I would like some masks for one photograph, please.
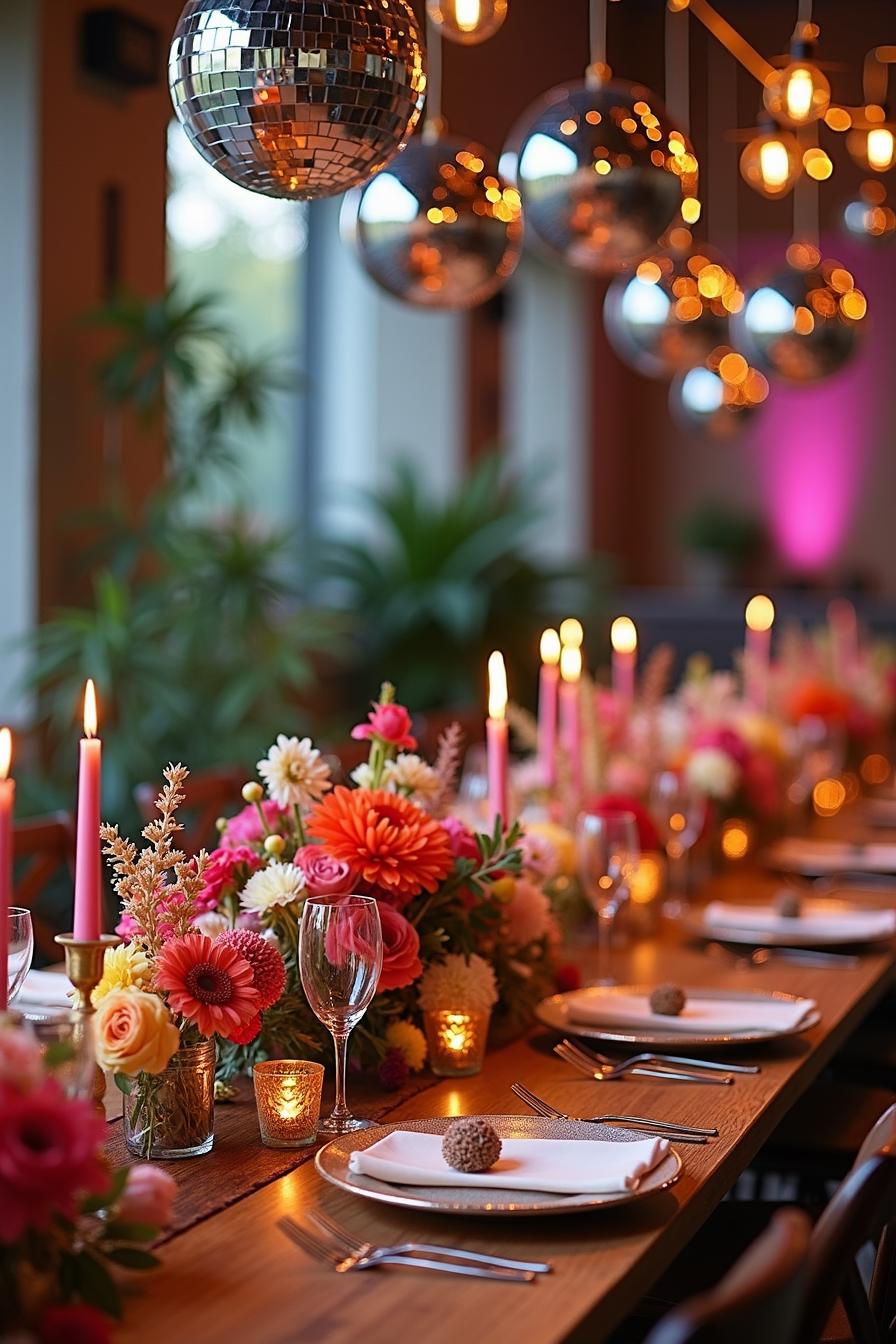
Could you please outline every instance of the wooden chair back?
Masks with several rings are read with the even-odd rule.
[[[201,847],[212,848],[216,842],[215,821],[222,815],[231,815],[242,807],[241,788],[248,778],[245,769],[238,766],[224,766],[189,775],[184,789],[185,800],[180,813],[185,829],[180,839],[180,847],[188,854],[195,854]],[[141,783],[134,791],[136,805],[144,823],[153,820],[157,815],[154,804],[159,792],[159,784]]]
[[[74,867],[75,836],[73,819],[69,813],[62,811],[16,823],[13,832],[13,849],[14,869],[13,890],[15,903],[31,911],[36,949],[49,961],[60,960],[60,950],[54,941],[54,933],[66,931],[62,927],[54,928],[50,920],[37,908],[39,900],[53,879],[64,870],[69,881]]]
[[[767,1228],[714,1289],[684,1303],[660,1321],[644,1344],[795,1344],[804,1302],[804,1273],[811,1228],[810,1220],[801,1210],[787,1208],[776,1213]]]

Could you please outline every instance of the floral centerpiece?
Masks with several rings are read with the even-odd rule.
[[[203,866],[195,924],[213,938],[238,948],[243,938],[260,936],[279,951],[286,966],[286,989],[253,1023],[257,1030],[231,1033],[219,1048],[219,1073],[227,1078],[265,1057],[319,1055],[327,1050],[327,1037],[305,1000],[297,973],[297,943],[303,903],[307,895],[354,893],[373,895],[379,903],[385,955],[377,995],[356,1033],[362,1065],[378,1067],[384,1087],[399,1087],[410,1070],[422,1069],[426,1055],[418,990],[426,969],[452,955],[484,958],[494,974],[497,996],[492,1027],[508,1034],[530,1020],[534,1004],[552,987],[551,952],[559,937],[549,902],[525,856],[519,826],[477,835],[450,813],[463,740],[456,724],[444,733],[432,765],[419,756],[408,710],[394,700],[394,688],[385,684],[365,723],[355,726],[352,737],[369,743],[369,758],[352,772],[350,785],[335,783],[329,764],[310,740],[281,735],[257,766],[261,780],[244,786],[244,809],[220,826],[220,845]]]
[[[212,938],[198,926],[202,911],[208,907],[205,852],[189,859],[174,843],[181,828],[176,818],[188,772],[182,765],[168,765],[164,785],[156,804],[159,816],[142,830],[146,844],[141,850],[118,834],[117,826],[103,825],[101,835],[123,911],[120,929],[129,942],[106,952],[103,977],[94,993],[97,1062],[111,1071],[123,1095],[127,1145],[142,1156],[186,1156],[208,1151],[213,1141],[215,1041],[244,1044],[260,1031],[262,1014],[279,998],[285,983],[285,968],[277,947],[251,929],[223,930]]]
[[[147,1247],[169,1221],[175,1186],[169,1174],[143,1164],[112,1171],[102,1153],[106,1124],[89,1100],[69,1097],[54,1071],[65,1061],[66,1047],[54,1046],[44,1055],[32,1034],[18,1025],[0,1025],[0,1312],[4,1329],[23,1331],[20,1337],[55,1344],[75,1339],[100,1344],[110,1339],[108,1318],[121,1315],[121,1301],[114,1268],[149,1269],[158,1262]]]

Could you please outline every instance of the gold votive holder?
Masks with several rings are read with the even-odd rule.
[[[256,1063],[252,1070],[261,1142],[266,1146],[276,1148],[304,1147],[314,1143],[317,1135],[325,1066],[317,1062],[297,1060],[269,1060]]]
[[[447,1077],[469,1076],[480,1072],[484,1062],[491,1012],[433,1009],[424,1011],[424,1026],[429,1048],[429,1063],[432,1072],[438,1076]]]

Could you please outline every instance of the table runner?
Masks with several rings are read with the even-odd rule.
[[[199,1157],[159,1163],[177,1179],[178,1187],[172,1224],[157,1244],[163,1244],[204,1220],[243,1199],[313,1158],[320,1144],[301,1149],[272,1149],[261,1145],[251,1080],[238,1080],[238,1100],[215,1106],[215,1142],[211,1153]],[[377,1084],[352,1079],[348,1099],[355,1113],[381,1121],[408,1100],[438,1085],[441,1080],[428,1073],[410,1077],[400,1091],[385,1094]],[[137,1160],[127,1151],[120,1122],[112,1122],[106,1148],[113,1166],[132,1163]],[[325,1092],[323,1114],[330,1108]]]

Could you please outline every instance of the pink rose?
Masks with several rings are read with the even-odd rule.
[[[0,1029],[0,1084],[6,1083],[17,1088],[21,1091],[28,1091],[37,1086],[44,1076],[43,1057],[37,1040],[27,1030],[11,1027]]]
[[[356,725],[352,730],[351,735],[354,740],[366,740],[377,736],[390,744],[406,750],[414,750],[418,744],[410,731],[412,725],[410,713],[405,707],[394,703],[374,703],[372,711],[368,715],[368,723]]]
[[[219,841],[219,849],[234,849],[255,844],[261,844],[265,836],[257,806],[250,803],[228,821]],[[274,832],[279,832],[281,824],[288,815],[287,811],[269,798],[260,804],[269,829]]]
[[[294,862],[305,874],[307,894],[313,896],[352,894],[357,881],[357,873],[347,861],[334,859],[320,845],[308,844],[298,849],[295,855]]]
[[[383,965],[378,985],[378,992],[406,987],[415,981],[422,973],[423,969],[419,954],[420,942],[416,929],[404,916],[390,906],[380,903],[380,914],[383,938]]]
[[[243,886],[250,876],[264,865],[263,858],[246,845],[234,845],[217,849],[209,856],[204,873],[204,885],[196,900],[197,913],[203,913],[216,908],[220,903],[222,897]]]
[[[480,858],[477,842],[471,830],[457,817],[449,816],[442,821],[442,825],[448,836],[455,857],[469,859],[478,862]]]
[[[119,1215],[124,1221],[148,1224],[164,1229],[171,1223],[173,1201],[177,1191],[176,1182],[170,1174],[160,1168],[147,1163],[135,1165],[129,1169],[127,1181],[118,1204]]]

